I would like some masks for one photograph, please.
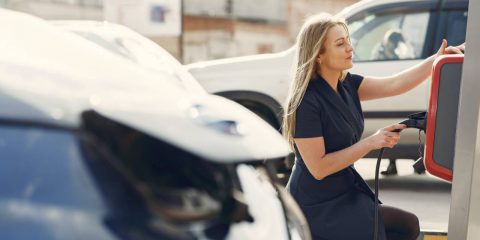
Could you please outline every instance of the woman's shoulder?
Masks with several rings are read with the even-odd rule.
[[[309,86],[306,90],[299,104],[299,108],[306,108],[311,109],[320,110],[322,104],[321,103],[321,94],[315,87]]]
[[[312,81],[311,81],[306,89],[304,94],[302,100],[309,101],[315,101],[320,93],[319,93],[318,89],[313,86],[315,83]]]
[[[362,75],[348,72],[346,75],[345,80],[348,81],[362,80],[365,77],[363,76]]]
[[[345,83],[343,84],[348,84],[352,86],[353,86],[357,91],[359,87],[364,78],[362,75],[357,74],[353,74],[349,72],[348,72],[343,82]]]

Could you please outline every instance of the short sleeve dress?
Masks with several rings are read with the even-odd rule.
[[[295,147],[296,160],[288,183],[287,188],[299,205],[308,221],[313,239],[318,240],[373,240],[374,212],[374,194],[352,165],[321,180],[316,180],[309,172],[297,148]],[[363,79],[362,76],[348,73],[344,81],[339,81],[337,86],[338,95],[318,73],[310,82],[303,98],[296,112],[296,123],[294,137],[299,138],[324,137],[326,154],[347,148],[359,141],[364,127],[363,115],[358,94],[358,89]],[[379,239],[386,239],[384,224],[379,217],[380,229]]]

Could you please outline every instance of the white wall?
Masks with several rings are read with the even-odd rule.
[[[247,31],[239,29],[239,30],[235,32],[235,38],[237,53],[237,55],[245,55],[258,54],[262,52],[258,52],[262,46],[271,46],[271,52],[279,52],[285,50],[290,47],[290,43],[285,35],[280,35],[269,33],[264,33]]]
[[[240,18],[257,19],[261,20],[274,21],[286,22],[288,17],[288,1],[286,0],[237,0],[233,2],[235,17]]]
[[[144,35],[153,36],[179,36],[181,33],[181,15],[180,0],[105,0],[104,9],[104,19],[110,22],[121,24],[126,26]]]
[[[227,17],[230,15],[227,11],[227,0],[183,0],[183,7],[185,15],[191,15],[198,16],[196,15],[219,17]]]
[[[262,53],[258,51],[265,46],[271,47],[271,52],[278,52],[287,49],[291,45],[287,38],[283,35],[277,34],[247,31],[240,29],[236,29],[234,36],[225,30],[195,31],[186,32],[184,36],[184,63],[186,64],[201,61],[224,58],[257,54]]]
[[[236,56],[237,51],[235,45],[234,40],[228,31],[224,30],[212,30],[208,31],[190,31],[185,33],[183,37],[184,45],[184,63],[189,63],[206,60],[219,58],[232,57]]]

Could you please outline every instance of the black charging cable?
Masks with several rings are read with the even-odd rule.
[[[375,199],[374,218],[374,240],[378,240],[378,228],[379,222],[378,224],[379,218],[378,220],[379,214],[378,215],[379,207],[379,175],[381,159],[382,159],[384,151],[385,151],[385,147],[384,147],[382,148],[381,148],[377,159],[375,171],[375,187],[374,185],[375,191]],[[402,130],[400,129],[396,129],[391,132],[399,132]]]
[[[379,190],[378,192],[379,184],[379,172],[380,164],[385,148],[381,148],[377,159],[375,173],[375,200],[374,219],[374,240],[378,240],[378,219],[379,213],[378,215],[379,207]]]
[[[384,151],[385,151],[385,147],[384,147],[382,148],[381,148],[377,159],[375,171],[375,198],[374,219],[374,240],[378,240],[378,228],[379,222],[378,224],[379,218],[379,213],[378,215],[379,207],[379,175],[381,159],[382,159]],[[391,132],[401,132],[402,129],[396,129]],[[405,124],[406,121],[404,121],[399,124]]]

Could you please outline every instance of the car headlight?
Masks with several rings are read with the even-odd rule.
[[[291,238],[293,240],[311,240],[311,235],[308,223],[301,210],[291,195],[287,192],[283,186],[277,185],[277,188],[279,192],[279,195],[283,203],[287,220],[287,225],[289,229]]]
[[[277,183],[274,184],[274,185],[278,193],[279,198],[282,203],[286,218],[286,222],[291,240],[301,240],[299,239],[307,240],[311,240],[311,234],[307,220],[304,216],[302,211],[294,199],[291,194],[286,191],[285,187]],[[276,179],[276,170],[275,165],[271,162],[266,162],[264,169],[265,175],[269,177],[272,182]]]
[[[273,202],[266,205],[269,207],[263,207],[263,211],[267,211],[265,208],[269,208],[273,212],[268,213],[268,215],[277,214],[275,218],[281,218],[283,220],[277,219],[276,234],[279,234],[279,226],[281,225],[285,226],[284,235],[280,234],[276,239],[285,239],[298,240],[310,240],[311,238],[310,231],[306,220],[301,210],[291,195],[286,191],[284,187],[278,184],[274,184],[271,176],[273,175],[268,169],[269,162],[266,168],[263,164],[250,169],[255,169],[256,175],[258,180],[257,185],[263,185],[262,193],[256,193],[257,202],[262,200],[264,203],[268,200],[266,195],[265,197],[259,199],[260,195],[265,195],[265,193],[270,192],[271,198],[275,198],[277,204]],[[249,190],[244,193],[248,195]],[[245,172],[239,175],[246,175]],[[273,206],[278,204],[277,208]],[[268,220],[273,222],[273,219]],[[243,168],[247,168],[244,165]],[[246,172],[246,169],[242,170]],[[261,229],[265,231],[267,229]]]

